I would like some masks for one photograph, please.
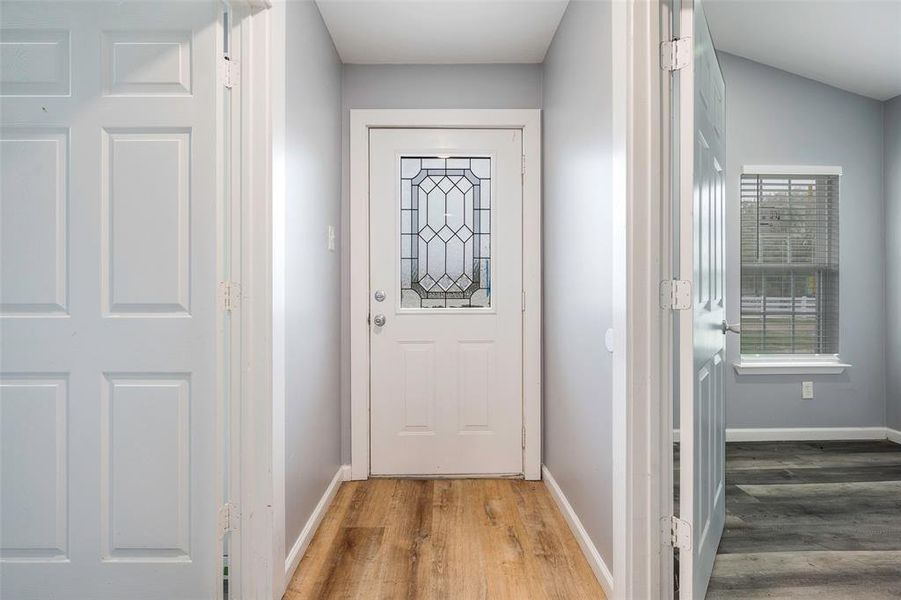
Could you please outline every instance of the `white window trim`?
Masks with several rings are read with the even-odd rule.
[[[826,355],[795,354],[791,355],[767,354],[756,354],[752,355],[741,355],[740,360],[732,363],[737,375],[775,375],[840,374],[853,365],[842,362],[838,354]],[[742,174],[757,175],[831,175],[842,176],[842,166],[785,165],[743,165]]]
[[[741,355],[740,360],[732,363],[737,375],[771,375],[840,374],[853,365],[841,361],[839,355],[776,355],[756,354],[754,355]]]
[[[742,170],[742,174],[757,175],[832,175],[842,176],[842,166],[822,166],[800,165],[745,165]]]

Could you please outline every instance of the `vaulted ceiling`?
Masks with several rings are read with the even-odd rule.
[[[901,95],[901,0],[706,0],[704,5],[715,46],[721,50],[772,66],[852,92],[879,100],[885,100]]]

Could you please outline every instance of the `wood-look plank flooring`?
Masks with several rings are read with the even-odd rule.
[[[514,480],[424,480],[376,479],[343,483],[291,581],[283,600],[367,599],[390,600],[437,599],[459,600],[604,599],[604,594],[577,543],[543,483]]]
[[[726,524],[709,588],[707,599],[770,599],[868,600],[901,598],[901,446],[887,441],[852,442],[728,443],[726,465]]]

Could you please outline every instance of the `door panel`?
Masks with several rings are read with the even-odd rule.
[[[103,130],[102,165],[105,175],[102,182],[102,225],[101,242],[104,313],[122,315],[140,313],[166,315],[186,315],[190,313],[189,295],[190,249],[189,215],[190,203],[190,157],[191,135],[189,130],[159,131],[157,127],[144,130],[115,131]],[[146,169],[146,165],[155,165],[153,170]]]
[[[683,2],[679,37],[691,37],[694,45],[693,64],[679,72],[680,100],[680,188],[682,212],[680,238],[682,279],[691,278],[694,293],[692,310],[681,317],[679,342],[680,418],[680,518],[690,524],[690,547],[680,550],[680,598],[701,600],[705,596],[725,521],[725,392],[724,361],[725,343],[722,325],[725,316],[724,283],[724,114],[725,85],[708,29],[702,2]]]
[[[376,129],[370,131],[370,310],[374,320],[371,327],[371,473],[381,475],[522,474],[522,188],[521,169],[522,143],[521,130],[426,130]]]
[[[0,394],[2,462],[0,466],[0,598],[214,598],[222,579],[216,521],[219,502],[216,393],[217,288],[216,53],[221,5],[216,2],[3,2],[0,59],[0,209],[2,233],[0,267]]]
[[[68,271],[67,217],[68,203],[67,177],[69,157],[68,130],[61,128],[3,127],[0,131],[0,198],[29,197],[30,202],[14,205],[10,202],[3,202],[0,226],[0,267],[3,277],[0,293],[0,311],[5,314],[67,314]]]

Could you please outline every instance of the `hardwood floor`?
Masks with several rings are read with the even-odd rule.
[[[901,446],[887,441],[858,442],[728,443],[726,464],[727,520],[709,589],[708,599],[732,599],[781,598],[829,600],[901,599]]]
[[[283,600],[358,599],[398,600],[402,599],[495,600],[566,599],[604,599],[604,594],[579,547],[543,483],[514,480],[410,480],[376,479],[343,484],[292,579]]]

